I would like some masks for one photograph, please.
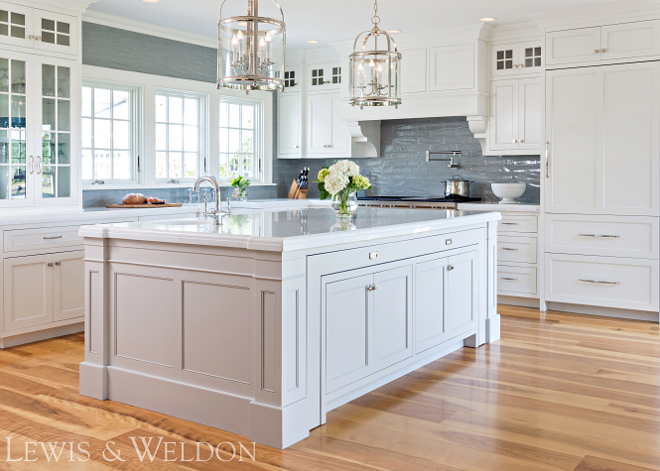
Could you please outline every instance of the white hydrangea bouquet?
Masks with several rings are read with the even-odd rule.
[[[357,205],[356,192],[366,190],[372,188],[369,179],[359,174],[360,169],[358,165],[353,162],[346,160],[342,160],[329,167],[324,167],[318,174],[317,181],[321,200],[332,198],[332,207],[337,214],[337,219],[346,219],[356,216],[357,212]]]

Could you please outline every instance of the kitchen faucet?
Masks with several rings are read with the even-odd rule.
[[[228,208],[226,212],[221,210],[219,197],[220,191],[217,181],[213,176],[202,176],[194,183],[193,190],[195,193],[199,192],[200,185],[204,182],[208,182],[213,185],[215,192],[215,209],[211,212],[208,211],[208,197],[204,197],[204,217],[212,217],[215,226],[221,226],[221,220],[220,213],[223,217],[231,214],[230,198],[227,198],[227,202]]]
[[[426,151],[426,162],[436,161],[440,161],[449,162],[448,168],[458,169],[461,168],[460,164],[455,162],[454,157],[461,156],[462,152],[460,151],[444,151],[438,152]],[[450,159],[444,158],[432,158],[431,155],[451,155]]]

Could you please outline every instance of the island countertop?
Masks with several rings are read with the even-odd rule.
[[[453,228],[499,220],[501,215],[497,212],[476,212],[389,208],[359,207],[358,217],[349,222],[340,222],[335,219],[335,213],[329,208],[318,208],[283,211],[267,211],[248,214],[232,214],[224,217],[221,226],[214,226],[209,219],[189,219],[106,224],[81,227],[79,234],[84,238],[93,238],[121,239],[250,249],[281,252],[346,243],[366,241]]]

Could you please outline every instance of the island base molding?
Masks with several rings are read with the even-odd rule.
[[[547,310],[558,311],[570,313],[585,314],[636,320],[649,321],[656,323],[660,322],[660,313],[656,311],[648,311],[628,309],[614,308],[599,306],[580,305],[576,304],[547,301]]]
[[[14,335],[8,336],[0,339],[0,349],[8,348],[29,343],[82,332],[84,331],[84,323],[79,321],[74,323],[37,331]]]

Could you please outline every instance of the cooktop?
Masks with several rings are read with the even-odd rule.
[[[358,196],[357,199],[361,201],[391,201],[414,202],[438,202],[457,203],[478,202],[482,201],[482,198],[458,196],[445,196],[441,197],[437,196]]]

